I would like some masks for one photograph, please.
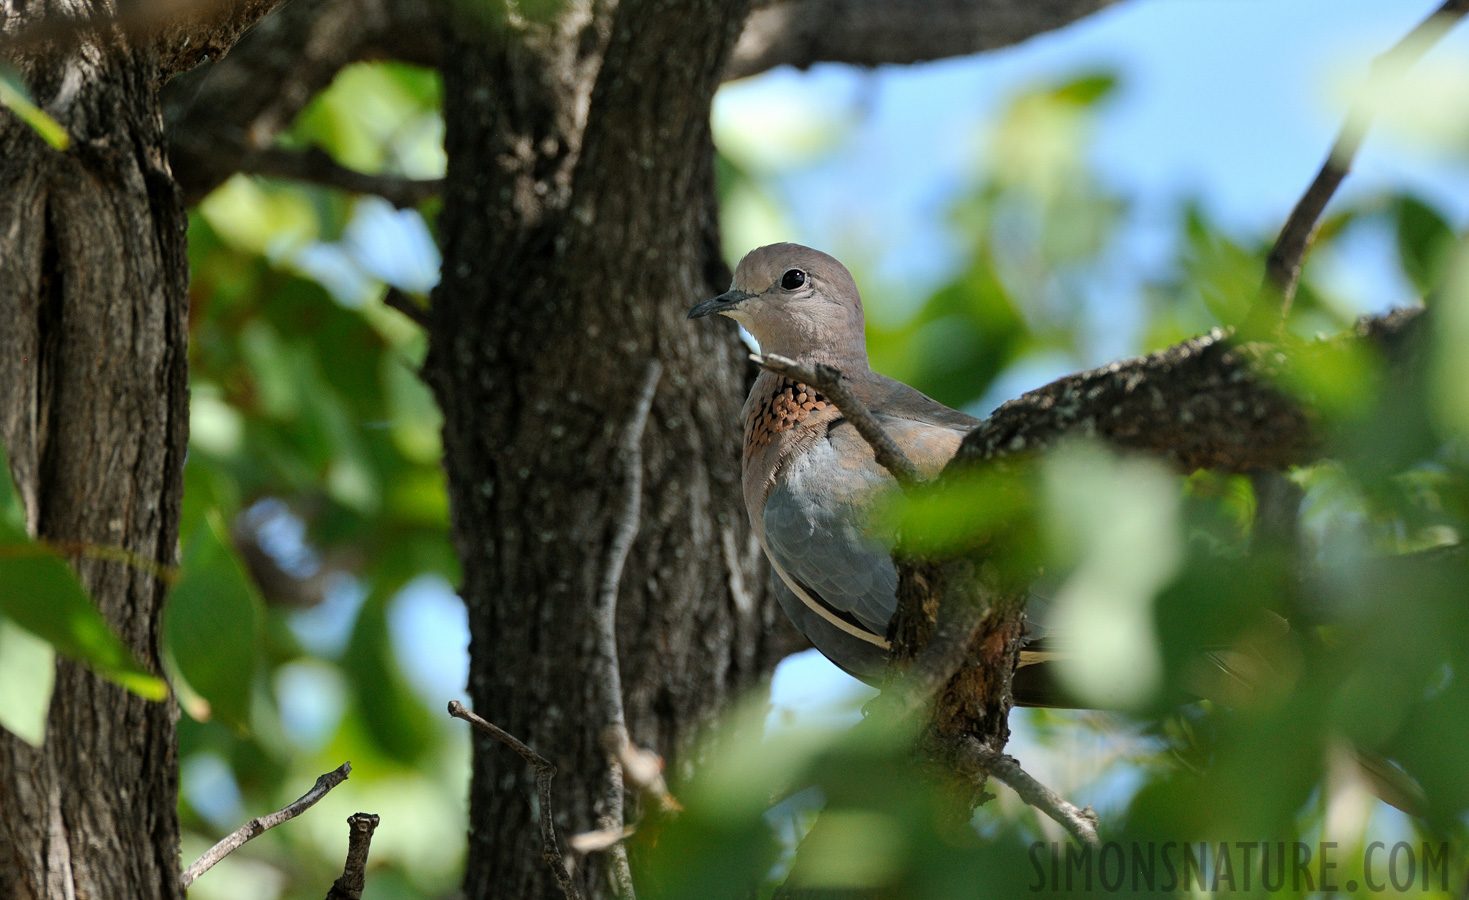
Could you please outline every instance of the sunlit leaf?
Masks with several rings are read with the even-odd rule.
[[[205,516],[185,545],[180,579],[170,593],[165,619],[165,633],[173,658],[192,689],[202,696],[221,719],[240,731],[249,727],[251,695],[254,683],[261,602],[230,541],[226,527],[217,512]]]
[[[55,677],[55,651],[51,644],[0,616],[0,726],[34,746],[41,746],[45,740],[47,719]]]
[[[1020,571],[1037,560],[1035,489],[1031,470],[1023,465],[1002,467],[986,466],[885,498],[875,516],[880,534],[900,534],[904,550],[922,555],[944,556],[984,546],[987,553]]]
[[[1175,573],[1182,557],[1179,480],[1153,460],[1119,459],[1100,447],[1071,443],[1050,455],[1044,463],[1047,529],[1059,563],[1071,570],[1066,582],[1054,593],[1053,623],[1058,635],[1073,635],[1081,646],[1061,657],[1060,674],[1070,693],[1100,708],[1137,707],[1152,699],[1162,684],[1162,661],[1153,622],[1153,603],[1157,593]]]
[[[1402,267],[1420,294],[1426,296],[1440,285],[1457,242],[1454,230],[1434,208],[1416,198],[1403,197],[1395,204],[1393,212],[1396,220],[1398,252]]]
[[[0,445],[0,614],[70,656],[91,665],[97,672],[148,699],[159,700],[166,696],[167,685],[140,665],[107,624],[69,566],[46,545],[28,539],[22,521],[21,504],[10,475],[7,453]]]
[[[0,613],[35,635],[48,641],[59,651],[92,667],[97,673],[150,700],[162,700],[167,694],[167,685],[141,665],[103,619],[71,568],[60,556],[41,544],[30,543],[0,543]]]
[[[64,127],[52,117],[33,103],[23,82],[7,67],[0,66],[0,105],[8,108],[19,118],[32,128],[40,137],[57,150],[66,150],[70,143],[70,136]]]

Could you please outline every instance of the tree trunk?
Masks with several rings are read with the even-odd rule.
[[[53,149],[8,111],[0,111],[0,365],[0,429],[32,534],[71,546],[121,549],[166,566],[175,564],[187,423],[185,214],[168,173],[156,93],[161,74],[148,54],[88,39],[68,51],[33,56],[22,69],[38,103],[67,127],[73,144],[66,152]],[[8,898],[179,898],[175,704],[147,702],[68,660],[59,659],[45,745],[39,750],[0,732],[0,896]],[[158,670],[160,618],[166,585],[141,567],[89,557],[73,562],[103,614],[139,659]],[[27,22],[16,12],[50,4],[0,3],[0,31],[12,35]]]
[[[471,627],[470,693],[477,711],[528,742],[557,765],[556,816],[565,832],[593,827],[608,774],[597,737],[607,722],[603,681],[593,675],[597,631],[591,609],[619,522],[626,473],[618,449],[653,357],[665,366],[642,440],[643,511],[618,596],[617,631],[628,726],[633,739],[683,763],[690,738],[742,689],[758,682],[791,643],[765,586],[764,567],[740,510],[737,417],[745,390],[745,362],[733,331],[689,327],[684,313],[696,301],[728,286],[729,273],[719,256],[708,109],[726,55],[743,19],[743,3],[623,1],[619,6],[573,2],[547,22],[456,23],[444,52],[448,171],[441,230],[445,245],[442,283],[436,292],[427,375],[443,407],[453,537],[462,560]],[[534,819],[532,772],[503,746],[476,738],[466,892],[469,898],[555,896]],[[576,875],[592,896],[605,893],[601,861],[593,857]]]

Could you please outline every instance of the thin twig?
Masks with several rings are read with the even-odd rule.
[[[959,746],[961,761],[986,773],[1012,788],[1026,803],[1039,810],[1061,825],[1080,842],[1091,845],[1099,844],[1097,830],[1099,819],[1091,808],[1078,808],[1027,773],[1012,756],[984,749],[974,738],[964,738]]]
[[[349,844],[343,873],[333,884],[326,896],[326,900],[361,900],[365,885],[366,866],[373,834],[380,821],[378,815],[358,812],[347,818],[349,829]]]
[[[299,815],[323,798],[328,792],[347,779],[351,771],[350,762],[344,762],[340,767],[318,777],[312,788],[297,800],[278,811],[251,820],[213,846],[181,874],[181,886],[186,889],[201,875],[243,844],[265,832]]]
[[[1288,312],[1296,290],[1305,256],[1316,231],[1318,221],[1329,201],[1349,171],[1370,123],[1370,115],[1360,99],[1353,104],[1329,154],[1315,178],[1295,206],[1267,258],[1265,289],[1256,304],[1256,311],[1265,312],[1265,304],[1275,305],[1281,316]],[[1374,61],[1371,76],[1374,80],[1398,75],[1418,61],[1469,9],[1469,0],[1446,0],[1434,13],[1420,23],[1394,46]]]
[[[285,178],[314,183],[355,193],[378,195],[400,209],[414,206],[441,193],[444,179],[414,179],[396,176],[364,173],[341,165],[318,146],[299,151],[278,147],[267,147],[244,154],[239,165],[239,171],[250,174]]]
[[[593,611],[596,646],[594,658],[594,675],[602,690],[603,719],[618,744],[628,743],[616,631],[616,615],[620,583],[627,559],[639,530],[641,516],[643,472],[641,443],[662,371],[660,360],[654,358],[649,361],[641,389],[626,427],[619,452],[624,472],[624,498],[603,570],[603,575]],[[609,753],[607,787],[599,824],[602,829],[622,828],[624,824],[624,788],[623,768],[618,756]],[[626,900],[634,900],[635,892],[625,846],[618,841],[609,847],[612,877],[618,895]]]
[[[564,895],[569,900],[584,900],[582,893],[573,880],[561,849],[554,824],[551,785],[556,769],[552,763],[513,735],[464,707],[458,700],[448,702],[448,711],[451,716],[465,720],[478,730],[511,748],[527,762],[535,772],[543,847],[542,858],[551,869]]]
[[[811,386],[826,396],[854,426],[871,447],[878,462],[886,468],[901,485],[908,486],[920,483],[926,480],[918,469],[860,400],[846,387],[840,370],[825,363],[805,364],[774,354],[752,354],[751,359],[763,368],[774,373]]]
[[[390,286],[384,297],[384,304],[390,308],[397,310],[425,330],[429,329],[431,325],[431,311],[418,303],[399,288]]]

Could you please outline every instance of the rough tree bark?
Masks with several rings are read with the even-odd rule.
[[[0,353],[0,429],[32,534],[61,543],[123,549],[166,567],[175,564],[187,419],[187,300],[186,215],[166,162],[157,87],[171,72],[230,42],[267,4],[233,4],[221,19],[187,20],[147,41],[114,27],[80,30],[59,19],[114,16],[108,3],[0,1],[0,36],[24,39],[9,49],[39,105],[65,126],[72,140],[68,151],[55,150],[7,111],[0,111]],[[0,896],[7,898],[178,898],[175,703],[145,701],[70,661],[59,658],[45,744],[40,750],[0,731]],[[139,659],[157,671],[164,583],[140,567],[76,557],[74,565],[103,614]],[[49,42],[27,43],[41,29],[51,29]]]
[[[736,424],[747,367],[734,334],[689,327],[684,314],[692,304],[729,284],[717,237],[708,105],[745,12],[741,3],[624,0],[620,4],[574,2],[549,20],[455,21],[443,52],[449,168],[445,191],[443,280],[434,297],[428,377],[442,405],[454,542],[462,559],[471,626],[470,694],[477,712],[521,738],[557,765],[557,815],[568,831],[594,827],[608,772],[598,741],[606,699],[590,667],[597,641],[592,609],[623,504],[619,444],[652,356],[665,366],[642,443],[644,515],[621,582],[617,620],[628,729],[633,739],[679,762],[695,730],[771,669],[789,633],[765,588],[762,567],[741,512]],[[541,855],[530,769],[500,745],[476,739],[466,891],[469,898],[558,895]],[[576,874],[589,896],[606,895],[601,859],[592,858]]]

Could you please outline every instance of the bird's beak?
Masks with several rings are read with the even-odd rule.
[[[755,295],[735,289],[731,290],[712,299],[699,303],[690,310],[688,314],[689,319],[701,318],[714,313],[720,313],[734,308]]]

